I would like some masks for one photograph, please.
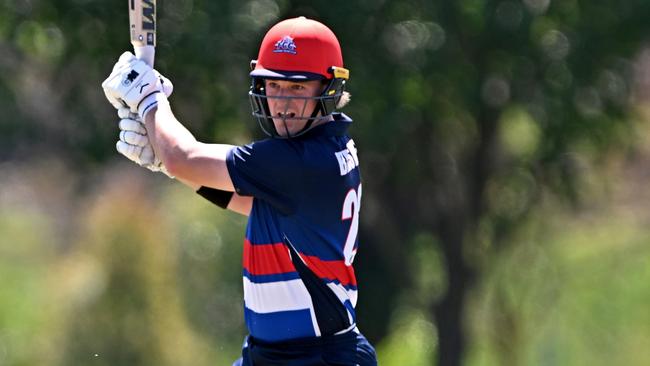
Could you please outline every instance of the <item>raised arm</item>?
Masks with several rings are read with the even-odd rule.
[[[153,147],[154,154],[162,163],[168,173],[197,191],[202,187],[221,192],[220,206],[247,215],[252,207],[252,197],[240,196],[234,193],[234,187],[226,165],[227,153],[235,146],[223,144],[207,144],[199,142],[176,118],[170,108],[166,95],[163,84],[166,80],[149,67],[126,52],[115,66],[112,73],[102,85],[109,102],[119,109],[126,105],[144,119],[146,132],[136,129],[138,122],[133,120],[123,126],[124,119],[120,122],[121,135],[117,147],[119,152],[141,165],[147,166],[140,161],[147,144]]]
[[[153,108],[145,117],[145,124],[150,140],[157,155],[161,160],[171,175],[194,187],[204,186],[232,192],[235,190],[229,175],[226,163],[227,152],[234,147],[233,145],[219,144],[208,144],[197,141],[194,137],[175,117],[164,95],[159,93],[155,96],[158,100],[158,106]]]
[[[227,152],[235,146],[223,144],[207,144],[197,141],[194,137],[175,117],[164,95],[159,92],[158,101],[158,106],[146,115],[145,124],[154,150],[170,174],[191,187],[197,192],[208,191],[209,195],[201,194],[202,196],[221,207],[226,208],[244,215],[249,215],[252,205],[253,198],[249,196],[241,196],[235,193],[229,193],[235,190],[226,165]]]

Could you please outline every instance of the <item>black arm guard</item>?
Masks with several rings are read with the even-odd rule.
[[[195,192],[214,204],[224,209],[226,209],[232,198],[234,192],[224,191],[212,188],[202,186]]]

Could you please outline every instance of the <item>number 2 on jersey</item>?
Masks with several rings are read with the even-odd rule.
[[[346,266],[351,266],[356,254],[356,250],[353,249],[356,242],[358,233],[360,204],[362,191],[361,183],[356,191],[351,188],[344,200],[342,214],[342,220],[347,220],[351,219],[351,223],[343,251]]]

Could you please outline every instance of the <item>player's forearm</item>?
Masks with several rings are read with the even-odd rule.
[[[176,119],[167,102],[163,101],[159,103],[157,108],[146,115],[146,126],[151,142],[156,153],[166,167],[169,173],[193,188],[201,186],[210,187],[223,190],[235,191],[227,171],[226,161],[227,153],[234,146],[219,144],[205,144],[197,141],[191,133]]]
[[[227,155],[230,150],[234,146],[222,144],[207,144],[198,142],[183,150],[182,159],[175,164],[176,172],[187,180],[203,186],[227,191],[234,192],[234,187],[229,175],[226,163]]]
[[[160,97],[158,105],[146,114],[145,124],[150,141],[156,154],[167,168],[171,171],[178,162],[183,160],[188,149],[197,142],[193,135],[175,118],[168,103],[164,97]]]

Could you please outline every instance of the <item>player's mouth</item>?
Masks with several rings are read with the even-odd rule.
[[[291,119],[295,118],[296,114],[292,112],[285,113],[279,112],[277,113],[277,117],[284,119],[287,118]]]

